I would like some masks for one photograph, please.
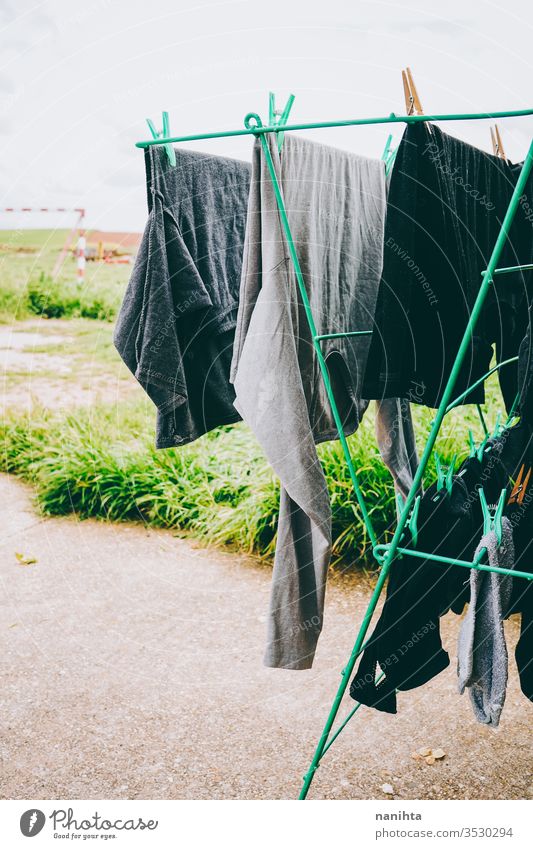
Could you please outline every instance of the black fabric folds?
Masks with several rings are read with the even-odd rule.
[[[385,234],[384,263],[373,334],[362,394],[367,398],[401,397],[433,407],[438,406],[476,297],[519,173],[520,169],[448,135],[433,125],[418,122],[407,127],[400,143],[391,177]],[[527,281],[522,271],[497,277],[487,299],[453,393],[457,396],[488,371],[495,344],[498,362],[516,354],[527,325]],[[499,265],[512,266],[531,261],[533,227],[527,216],[526,194]],[[516,393],[516,368],[506,367],[500,375],[506,404],[509,409]],[[464,403],[483,402],[484,390],[482,385],[467,396]]]
[[[396,690],[408,690],[423,685],[449,665],[449,657],[441,644],[439,617],[450,609],[461,611],[468,596],[468,571],[458,566],[448,566],[404,554],[394,562],[391,568],[384,607],[375,629],[365,649],[350,689],[350,695],[357,701],[389,713],[396,713]],[[444,556],[471,560],[477,540],[474,528],[478,520],[472,505],[478,503],[475,494],[481,471],[481,463],[475,458],[466,463],[455,478],[451,494],[444,489],[438,491],[434,483],[422,497],[419,510],[417,550]],[[381,682],[375,685],[376,671],[386,673]]]
[[[407,554],[392,563],[383,611],[367,644],[350,688],[351,698],[382,711],[396,714],[396,692],[421,686],[448,666],[449,658],[441,644],[439,618],[449,610],[461,614],[469,595],[469,571],[463,567],[442,565]],[[433,485],[421,498],[417,550],[471,562],[482,532],[483,525],[478,490],[482,485],[488,504],[496,504],[503,488],[507,490],[505,514],[511,522],[515,552],[514,569],[533,573],[533,428],[525,420],[512,427],[504,430],[500,437],[488,441],[480,461],[475,457],[467,459],[454,477],[451,495]],[[522,691],[528,699],[533,700],[533,582],[518,578],[513,581],[512,599],[508,614],[522,613],[521,634],[515,653]],[[380,670],[386,674],[379,684],[374,683]]]

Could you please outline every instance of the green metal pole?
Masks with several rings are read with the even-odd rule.
[[[184,136],[145,140],[136,143],[136,147],[143,148],[163,144],[169,144],[216,138],[241,136],[246,135],[259,135],[272,132],[281,132],[351,126],[381,124],[471,120],[488,119],[492,120],[507,117],[516,117],[533,115],[533,109],[487,113],[468,113],[424,115],[397,115],[393,113],[387,116],[371,118],[339,120],[334,121],[292,124],[281,127],[276,125],[259,126],[252,126],[249,120],[258,118],[255,113],[250,113],[245,120],[246,129],[205,133]]]
[[[398,520],[398,524],[382,567],[376,587],[372,595],[348,662],[309,769],[305,777],[299,799],[305,799],[322,755],[342,699],[352,673],[358,653],[364,639],[382,589],[391,566],[413,503],[419,489],[458,376],[471,339],[472,333],[480,314],[512,222],[522,194],[533,165],[533,142],[532,142],[516,185],[499,234],[485,273],[450,374],[413,482]]]
[[[319,344],[319,340],[326,337],[318,335],[299,261],[286,211],[284,202],[266,137],[263,133],[260,137],[263,151],[273,186],[276,200],[283,228],[294,267],[302,301],[311,333],[316,354],[335,422],[355,493],[367,531],[373,546],[377,544],[375,533],[360,487],[341,419],[336,403],[326,362]]]

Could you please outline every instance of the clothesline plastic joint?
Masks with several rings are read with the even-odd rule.
[[[254,112],[250,112],[244,117],[244,122],[246,129],[251,131],[258,130],[263,127],[263,125],[260,116]]]

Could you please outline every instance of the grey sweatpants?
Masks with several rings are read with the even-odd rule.
[[[323,382],[267,168],[258,139],[255,144],[239,307],[232,368],[237,410],[253,431],[281,482],[281,498],[265,661],[267,665],[301,670],[311,666],[322,625],[325,585],[331,550],[331,506],[325,478],[316,450],[316,443],[338,437]],[[318,334],[372,329],[375,307],[382,266],[386,193],[384,164],[286,134],[281,157],[274,137],[267,138],[283,196]],[[328,366],[339,411],[347,433],[355,431],[367,404],[359,397],[370,336],[326,340],[322,349]]]

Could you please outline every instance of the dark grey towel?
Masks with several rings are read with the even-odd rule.
[[[509,605],[512,589],[512,578],[495,573],[484,572],[472,569],[470,573],[470,603],[460,631],[458,645],[458,680],[460,694],[468,687],[475,717],[481,723],[497,727],[505,700],[508,674],[508,657],[503,624]],[[484,547],[487,552],[489,565],[512,570],[514,563],[514,550],[512,526],[508,518],[502,517],[502,543],[498,546],[496,534],[491,532],[482,538],[476,550],[475,558]]]
[[[233,405],[234,395],[229,376],[236,319],[251,167],[248,163],[176,148],[176,166],[170,165],[163,147],[150,147],[145,155],[149,217],[118,319],[114,339],[119,354],[153,401],[158,409],[156,447],[165,448],[190,442],[214,427],[240,419]]]

